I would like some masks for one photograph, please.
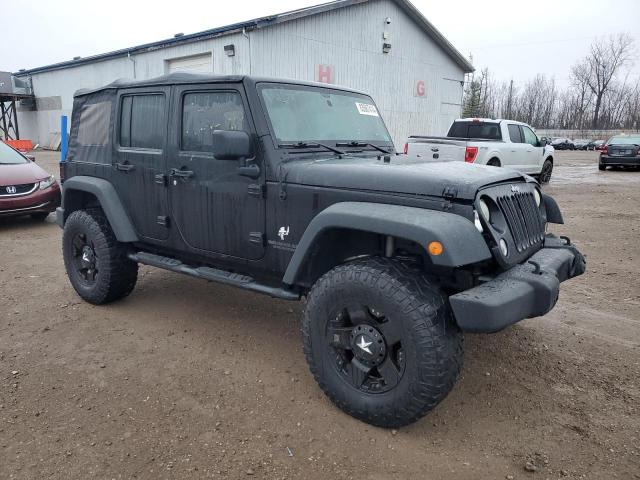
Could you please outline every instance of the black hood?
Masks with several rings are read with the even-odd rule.
[[[525,176],[515,171],[502,168],[456,162],[429,162],[419,158],[405,155],[393,156],[388,164],[376,157],[353,157],[317,159],[292,159],[283,166],[281,175],[287,176],[285,182],[313,186],[375,191],[441,197],[446,186],[457,190],[456,199],[472,200],[480,188],[493,184],[507,182],[526,182]]]

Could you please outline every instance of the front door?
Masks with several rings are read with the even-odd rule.
[[[540,173],[542,166],[544,149],[541,145],[537,136],[529,127],[522,125],[521,127],[526,148],[526,156],[525,158],[526,164],[522,171],[531,174],[536,174]]]
[[[199,85],[174,87],[171,116],[173,121],[167,169],[169,186],[171,215],[181,241],[194,252],[202,254],[219,254],[248,259],[260,259],[264,254],[265,202],[264,197],[264,168],[259,159],[249,159],[259,165],[261,171],[260,178],[255,179],[240,175],[238,171],[239,161],[216,159],[212,152],[212,131],[217,130],[245,130],[255,140],[255,130],[248,112],[246,99],[241,85]]]
[[[115,136],[116,154],[114,155],[112,180],[139,236],[148,240],[162,242],[168,238],[169,232],[166,220],[168,213],[168,203],[163,174],[166,168],[167,120],[169,109],[169,88],[165,87],[151,88],[124,90],[118,94],[118,112]]]
[[[502,161],[502,166],[520,171],[524,168],[526,161],[526,153],[527,145],[525,145],[521,130],[519,124],[508,124],[508,130],[510,142],[508,153]]]

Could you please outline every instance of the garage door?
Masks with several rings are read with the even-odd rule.
[[[168,73],[178,72],[201,73],[213,73],[212,56],[211,52],[204,54],[192,56],[176,58],[167,60],[167,69]]]

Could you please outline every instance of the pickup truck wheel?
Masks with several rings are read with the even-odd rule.
[[[552,175],[553,167],[553,163],[550,159],[546,159],[542,167],[540,175],[539,174],[539,179],[540,183],[544,184],[549,183]]]
[[[86,301],[93,304],[104,304],[124,297],[130,294],[137,282],[138,265],[127,258],[127,250],[124,244],[118,242],[106,218],[100,209],[74,211],[65,222],[63,234],[63,254],[66,270],[71,283],[78,294]]]
[[[488,166],[500,167],[501,165],[500,160],[496,158],[491,158],[487,163]]]
[[[426,279],[422,272],[398,261],[376,258],[369,258],[348,263],[334,268],[318,280],[309,293],[303,321],[304,351],[312,373],[321,388],[336,405],[348,414],[373,425],[390,428],[403,426],[418,420],[445,398],[457,380],[462,366],[463,352],[462,348],[463,336],[453,319],[446,296]]]

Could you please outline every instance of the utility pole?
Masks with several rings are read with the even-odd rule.
[[[513,86],[513,79],[511,79],[509,89],[507,107],[507,119],[512,120],[512,106]]]

